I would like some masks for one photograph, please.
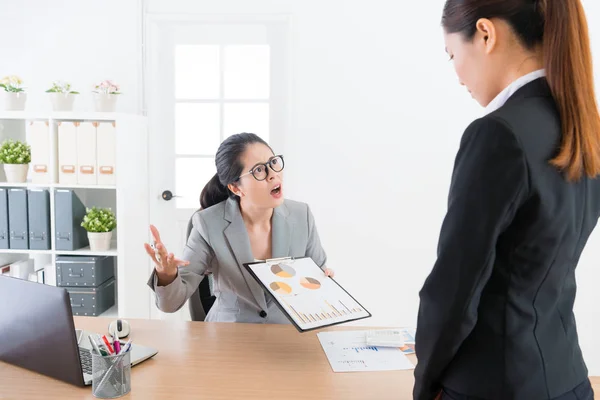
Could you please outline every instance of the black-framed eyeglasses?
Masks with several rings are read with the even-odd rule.
[[[284,168],[284,160],[282,155],[277,155],[272,157],[265,163],[261,163],[257,164],[248,172],[240,176],[239,179],[247,175],[251,175],[258,181],[262,181],[267,178],[269,173],[269,169],[275,172],[281,172]]]

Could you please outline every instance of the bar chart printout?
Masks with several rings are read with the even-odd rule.
[[[399,348],[381,347],[367,345],[365,331],[342,331],[340,332],[320,332],[317,335],[325,353],[334,372],[386,371],[405,370],[414,369],[414,365]]]
[[[261,263],[247,264],[247,267],[258,281],[266,288],[297,326],[302,330],[306,330],[345,322],[370,317],[370,313],[363,307],[337,283],[326,275],[309,257],[272,263]]]

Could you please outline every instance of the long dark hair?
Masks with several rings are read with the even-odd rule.
[[[542,45],[547,80],[560,113],[562,126],[562,144],[557,154],[550,163],[565,173],[568,180],[575,181],[584,176],[594,177],[600,174],[600,116],[598,111],[594,89],[592,59],[586,17],[580,0],[447,0],[443,11],[442,24],[447,33],[462,33],[466,39],[471,40],[476,32],[476,22],[481,18],[501,18],[509,23],[526,49],[531,50],[537,46]]]
[[[247,147],[252,144],[259,143],[271,148],[264,140],[257,135],[252,133],[239,133],[231,136],[221,143],[215,157],[215,161],[217,172],[205,186],[202,191],[200,197],[200,204],[202,209],[206,209],[225,200],[235,195],[227,188],[229,184],[237,182],[240,176],[243,172],[243,166],[240,159]]]

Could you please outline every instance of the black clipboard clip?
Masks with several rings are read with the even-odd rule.
[[[288,262],[292,261],[292,262],[296,259],[293,257],[282,257],[278,258],[266,259],[265,262],[268,266],[282,262]]]

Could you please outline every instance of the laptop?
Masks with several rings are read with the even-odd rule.
[[[0,360],[33,371],[79,386],[92,385],[91,345],[88,339],[90,333],[85,331],[76,331],[72,314],[69,295],[66,289],[0,275]],[[156,355],[158,350],[134,344],[131,347],[131,366],[136,365]]]

